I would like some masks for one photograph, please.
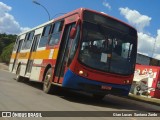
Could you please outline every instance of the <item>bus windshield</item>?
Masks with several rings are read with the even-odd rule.
[[[91,68],[106,72],[107,72],[126,75],[133,74],[135,65],[136,55],[136,36],[130,35],[124,32],[119,31],[103,25],[96,23],[95,24],[90,22],[84,21],[83,24],[83,34],[82,38],[80,51],[79,56],[79,61],[86,66],[90,67]]]

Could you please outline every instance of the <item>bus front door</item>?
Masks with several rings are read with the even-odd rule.
[[[73,26],[74,28],[75,24],[76,23],[71,23],[73,24],[66,25],[65,28],[61,43],[58,56],[57,62],[55,68],[55,73],[54,82],[61,83],[62,83],[64,74],[65,74],[65,72],[68,68],[68,62],[70,51],[70,50],[72,43],[72,41],[74,40],[70,39],[69,34],[70,36],[70,32]]]

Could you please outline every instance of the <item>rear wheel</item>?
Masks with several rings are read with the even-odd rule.
[[[22,79],[22,77],[20,75],[21,66],[19,65],[16,72],[16,79],[19,83]]]
[[[52,84],[52,80],[51,82],[52,78],[52,70],[53,69],[49,68],[46,73],[44,78],[43,85],[43,91],[48,94],[53,93],[53,90],[54,86]]]

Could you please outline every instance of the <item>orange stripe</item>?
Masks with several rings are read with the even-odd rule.
[[[51,50],[42,50],[40,51],[32,52],[31,59],[49,59],[50,51]],[[31,53],[28,52],[24,52],[26,53],[18,53],[17,59],[28,59],[29,58],[29,54]],[[52,59],[56,59],[58,54],[58,49],[54,49],[54,52],[52,58],[51,56]],[[16,55],[16,53],[13,53],[11,56],[12,59],[15,59]]]
[[[49,57],[50,50],[44,50],[42,51],[37,51],[35,57],[35,59],[48,59]]]
[[[28,59],[29,57],[29,52],[24,52],[26,53],[18,53],[18,57],[16,58],[21,59]]]
[[[54,49],[53,59],[57,59],[58,53],[58,49]]]
[[[16,55],[16,53],[14,53],[11,55],[11,59],[15,59]]]

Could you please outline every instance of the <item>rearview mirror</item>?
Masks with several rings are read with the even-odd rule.
[[[70,32],[70,38],[73,39],[74,39],[77,31],[76,27],[73,27]]]
[[[80,23],[80,18],[78,18],[77,23],[76,21],[75,27],[72,28],[70,32],[70,36],[68,36],[72,39],[74,39],[76,35],[77,31],[77,28]]]

